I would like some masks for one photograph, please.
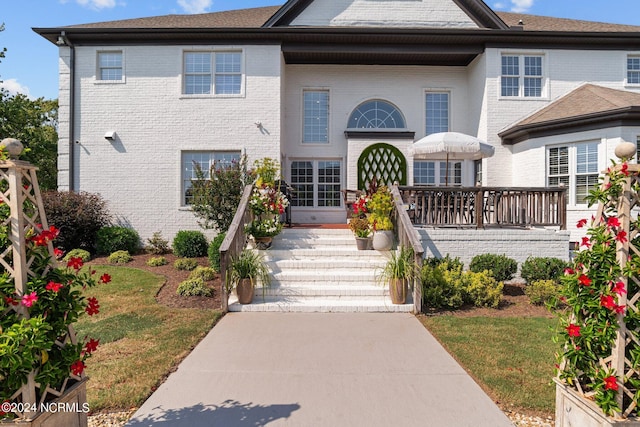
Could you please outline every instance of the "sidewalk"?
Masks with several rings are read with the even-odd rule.
[[[189,426],[252,427],[261,426],[402,427],[406,426],[455,427],[512,427],[508,419],[412,314],[270,313],[231,313],[226,315],[134,415],[127,426]]]

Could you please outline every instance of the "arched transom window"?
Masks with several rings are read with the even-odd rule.
[[[402,129],[406,128],[404,118],[401,112],[393,105],[388,102],[381,100],[372,100],[365,102],[356,108],[352,113],[349,119],[347,128],[352,129]]]

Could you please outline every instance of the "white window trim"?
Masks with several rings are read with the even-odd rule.
[[[332,125],[332,95],[330,87],[303,87],[300,92],[299,96],[300,104],[300,122],[301,124],[299,128],[299,145],[304,147],[317,146],[327,147],[332,145],[332,139],[331,135]],[[327,142],[304,142],[304,93],[310,91],[327,91],[329,98],[327,136]]]
[[[548,60],[549,56],[546,52],[542,51],[525,52],[521,51],[498,51],[497,70],[497,95],[499,100],[537,101],[544,100],[550,100],[549,95],[550,91],[549,86],[550,84]],[[542,57],[542,80],[541,97],[524,97],[524,56],[535,56]],[[519,61],[520,72],[519,77],[521,81],[519,84],[519,96],[502,96],[502,56],[517,56],[521,58]]]
[[[413,174],[412,179],[413,185],[436,187],[445,186],[445,181],[442,177],[442,172],[446,170],[446,163],[443,170],[442,164],[447,162],[445,159],[414,159],[412,167],[413,169]],[[451,178],[453,178],[453,182],[449,181],[448,183],[448,187],[459,187],[464,185],[465,179],[465,160],[449,160],[449,173]],[[434,178],[435,182],[433,184],[415,183],[416,173],[415,163],[434,163]],[[460,183],[455,183],[455,165],[460,163]]]
[[[232,153],[230,152],[237,153],[242,157],[242,151],[233,149],[217,149],[213,150],[209,149],[185,149],[187,148],[178,150],[178,156],[179,160],[178,165],[178,205],[178,210],[183,211],[192,211],[192,204],[185,204],[185,190],[184,163],[184,155],[190,153]]]
[[[313,206],[292,206],[293,209],[306,211],[329,210],[339,210],[344,209],[342,198],[340,198],[340,205],[336,207],[326,206],[318,206],[318,163],[325,161],[337,161],[340,165],[340,185],[341,189],[345,188],[345,162],[343,158],[313,158],[309,157],[307,158],[291,158],[288,165],[289,173],[288,182],[291,186],[293,184],[291,174],[291,164],[294,162],[311,162],[313,170]]]
[[[246,98],[246,74],[245,49],[239,48],[208,48],[204,47],[200,48],[185,49],[181,50],[180,67],[179,92],[179,99],[185,99],[233,98]],[[185,94],[185,53],[207,53],[211,54],[211,77],[212,81],[210,94]],[[215,53],[240,53],[241,63],[241,82],[240,93],[236,94],[215,94]]]
[[[422,130],[426,137],[427,120],[426,101],[426,97],[428,93],[447,93],[449,96],[449,102],[448,121],[449,127],[448,131],[451,131],[451,129],[454,129],[453,122],[452,106],[453,94],[453,88],[423,88],[423,100],[422,98],[424,108],[422,120]]]
[[[125,49],[97,49],[95,55],[95,67],[94,84],[103,85],[122,84],[126,83],[126,59]],[[122,60],[122,78],[119,80],[103,80],[99,78],[100,74],[100,68],[99,57],[101,53],[120,53]]]
[[[627,87],[636,88],[640,87],[640,83],[629,83],[628,80],[628,59],[631,58],[636,58],[640,59],[640,53],[630,53],[624,56],[624,68],[623,66],[624,74],[624,86]]]
[[[604,155],[601,140],[593,139],[595,140],[589,140],[570,142],[548,145],[545,146],[545,185],[548,186],[549,172],[549,155],[550,149],[562,147],[568,147],[568,167],[569,183],[567,187],[567,206],[573,208],[584,209],[588,207],[588,203],[576,203],[576,182],[578,174],[576,171],[577,159],[577,146],[587,144],[596,144],[597,148],[597,172],[581,174],[580,175],[599,175],[603,168],[603,163]]]

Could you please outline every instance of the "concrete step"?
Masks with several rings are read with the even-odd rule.
[[[243,305],[231,300],[229,306],[229,311],[236,312],[388,312],[412,312],[413,308],[412,303],[398,305],[392,304],[390,299],[386,297],[365,298],[359,297],[328,297],[266,296],[264,302],[261,295],[255,295],[252,304]]]
[[[388,290],[388,286],[375,286],[364,284],[337,285],[323,284],[318,284],[311,286],[305,283],[283,284],[273,284],[269,287],[264,289],[264,295],[271,296],[294,296],[317,297],[326,296],[349,297],[383,297],[389,294]],[[255,289],[256,297],[261,298],[263,292],[263,288],[259,287]]]

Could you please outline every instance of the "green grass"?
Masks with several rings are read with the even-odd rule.
[[[221,316],[221,312],[217,310],[183,309],[165,307],[156,303],[155,295],[164,282],[164,277],[133,268],[110,266],[95,267],[98,277],[105,272],[112,276],[112,282],[87,289],[86,296],[96,296],[100,304],[100,313],[91,317],[84,315],[76,325],[78,337],[89,336],[100,340],[100,347],[87,362],[87,373],[90,378],[87,391],[89,404],[92,411],[111,409],[126,409],[140,405],[213,326]]]
[[[426,327],[474,378],[480,385],[503,409],[548,416],[553,415],[555,403],[555,389],[553,381],[556,346],[551,340],[558,320],[546,318],[507,318],[438,316],[440,317],[420,317]]]

